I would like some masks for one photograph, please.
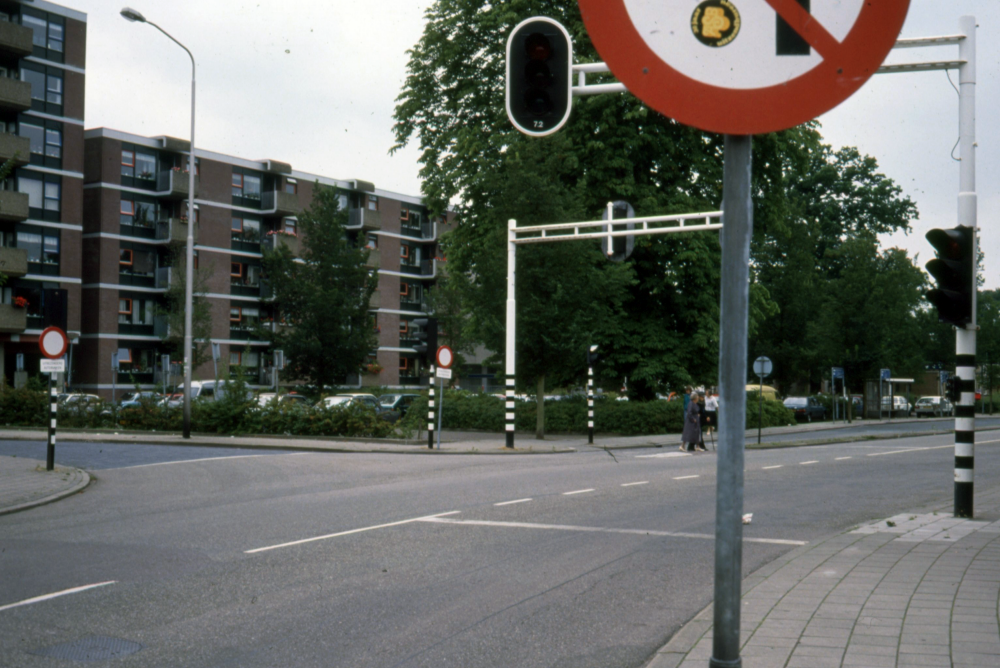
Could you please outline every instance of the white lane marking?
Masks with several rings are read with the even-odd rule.
[[[191,463],[248,458],[275,457],[280,456],[297,456],[311,454],[304,452],[298,452],[296,453],[272,454],[264,454],[216,457],[184,460],[160,462],[122,467],[110,470],[123,470],[146,467]]]
[[[245,551],[244,554],[253,554],[281,548],[293,546],[343,536],[385,528],[397,526],[420,521],[424,521],[433,518],[438,518],[461,513],[461,511],[451,511],[449,512],[415,518],[384,524],[350,530],[274,545]]]
[[[809,465],[817,463],[819,463],[819,461],[817,460],[812,460],[810,461],[800,462],[800,465]]]
[[[624,487],[628,487],[633,486],[644,485],[649,483],[649,481],[641,481],[639,482],[625,483],[620,486]]]
[[[763,470],[769,470],[778,469],[783,467],[783,465],[775,465],[773,466],[763,467]]]
[[[996,443],[1000,442],[1000,440],[991,440],[987,441],[977,441],[976,445],[977,444],[981,444]]]
[[[0,612],[17,607],[36,603],[67,595],[73,594],[100,587],[114,584],[118,581],[108,581],[105,582],[82,586],[28,599],[18,602],[2,606],[0,606]]]
[[[852,459],[852,457],[850,456],[846,456],[844,457],[840,457],[835,459],[835,461],[840,461]]]
[[[676,451],[672,452],[661,453],[650,455],[638,455],[634,458],[665,458],[682,457],[693,456],[689,453]]]
[[[434,517],[417,520],[421,522],[438,523],[454,525],[520,528],[603,533],[650,536],[690,538],[709,540],[715,540],[716,536],[712,534],[704,534],[633,529],[622,529],[568,525],[557,525],[511,522],[472,520],[457,520]],[[743,537],[743,542],[804,546],[808,542],[777,539]]]
[[[532,498],[524,498],[516,500],[496,503],[492,505],[499,507],[500,506],[505,506],[514,504],[518,504],[532,501]]]
[[[587,493],[595,491],[594,487],[593,488],[585,489],[572,491],[563,493],[563,495],[573,495]]]
[[[676,480],[684,480],[698,478],[701,476],[697,475],[687,475],[689,476],[685,476],[675,477],[672,479]]]
[[[899,450],[868,454],[869,457],[890,455],[897,454],[923,451],[948,448],[954,448],[954,444],[949,444],[949,445],[930,447],[923,447],[904,449]]]

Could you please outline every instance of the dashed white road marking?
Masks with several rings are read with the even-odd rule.
[[[253,554],[281,548],[293,546],[343,536],[406,524],[436,518],[444,517],[460,513],[462,511],[451,511],[449,512],[415,518],[389,523],[334,533],[280,544],[263,547],[245,551],[245,554]]]
[[[105,582],[82,586],[69,589],[45,595],[27,599],[11,604],[0,606],[0,612],[17,607],[41,602],[63,596],[81,592],[88,590],[113,584],[118,581],[108,581]]]
[[[298,456],[311,454],[306,452],[297,452],[295,453],[285,453],[263,454],[247,455],[227,456],[206,458],[183,460],[159,462],[146,464],[129,466],[116,468],[110,470],[123,470],[146,467],[180,464],[206,462],[210,461],[231,460],[247,458],[277,457]]]
[[[663,458],[686,457],[693,456],[689,453],[677,451],[672,452],[668,452],[649,455],[638,455],[634,458]]]
[[[416,520],[422,522],[469,526],[477,526],[568,531],[666,537],[675,537],[708,540],[715,540],[716,536],[712,534],[705,534],[634,529],[623,529],[569,525],[558,525],[494,521],[449,519],[439,516],[433,516]],[[796,541],[780,539],[756,538],[743,536],[743,542],[802,546],[808,543],[804,541]]]
[[[905,449],[876,453],[871,453],[866,456],[870,457],[890,455],[905,453],[931,450],[949,448],[954,448],[954,444],[948,444],[950,445],[927,447],[921,447]]]
[[[817,463],[819,463],[819,460],[809,460],[811,461],[800,462],[800,465],[809,465]]]
[[[687,475],[689,476],[685,476],[675,477],[672,479],[676,480],[684,480],[698,478],[701,476],[697,475]]]
[[[532,501],[532,498],[524,498],[515,500],[503,502],[492,504],[497,507],[504,506],[523,503]]]
[[[648,484],[649,481],[641,481],[639,482],[625,483],[620,486],[625,487],[626,487],[642,485]]]
[[[840,457],[835,459],[835,461],[840,461],[852,459],[852,457],[850,456],[846,456],[844,457]]]
[[[764,466],[762,470],[766,470],[779,469],[783,467],[783,465],[775,465],[773,466],[769,466],[765,467]]]
[[[584,489],[566,492],[563,493],[563,495],[573,495],[587,493],[595,491],[595,488],[587,488],[589,489]]]

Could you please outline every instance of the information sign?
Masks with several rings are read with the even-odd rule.
[[[754,361],[753,370],[756,375],[762,378],[769,376],[773,370],[773,363],[767,356],[761,356]]]
[[[66,366],[64,357],[59,359],[44,359],[40,360],[40,373],[65,373]]]
[[[437,378],[447,379],[451,379],[453,375],[452,370],[447,368],[436,368],[435,373]]]

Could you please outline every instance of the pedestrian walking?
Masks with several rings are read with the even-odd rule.
[[[692,393],[685,416],[685,420],[682,435],[682,442],[680,446],[680,450],[685,451],[693,451],[701,441],[701,404],[698,402],[696,394]]]
[[[707,451],[704,441],[704,436],[710,425],[706,407],[707,403],[706,396],[702,390],[698,390],[697,395],[697,401],[699,405],[700,438],[695,448],[700,451]]]
[[[706,396],[705,405],[705,413],[708,433],[712,435],[717,424],[718,414],[718,395],[715,393],[710,391]]]

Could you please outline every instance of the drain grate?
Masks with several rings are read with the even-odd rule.
[[[142,649],[141,645],[135,642],[118,638],[98,636],[88,636],[81,639],[32,651],[30,654],[80,662],[105,661],[130,655],[135,653]]]

